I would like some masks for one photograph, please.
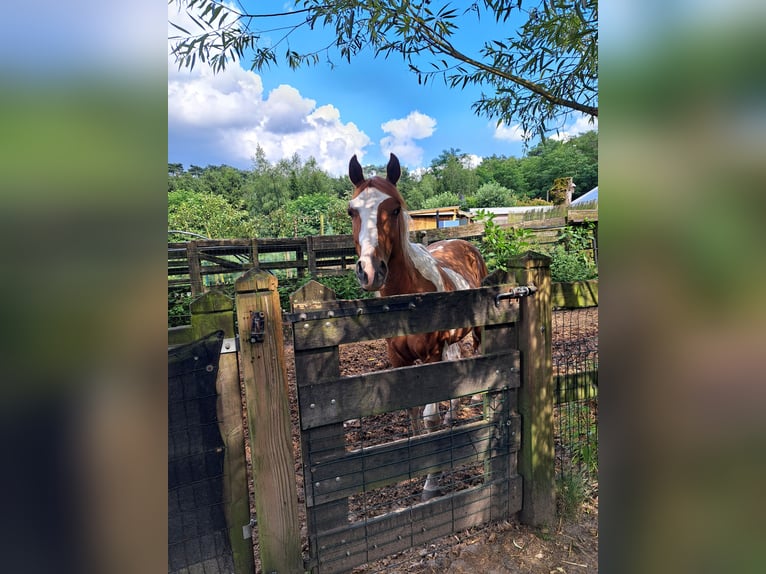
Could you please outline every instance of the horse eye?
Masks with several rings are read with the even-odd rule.
[[[350,217],[353,217],[354,215],[354,211],[353,209],[349,207],[347,211],[347,212]]]
[[[392,211],[392,215],[394,216],[398,216],[401,210],[401,209],[399,206]]]

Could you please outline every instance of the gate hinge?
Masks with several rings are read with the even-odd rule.
[[[234,337],[229,338],[223,338],[220,354],[233,353],[237,353],[239,345],[238,344],[238,338]]]
[[[251,314],[250,343],[259,343],[263,342],[265,333],[265,314],[261,311],[252,311]]]
[[[242,527],[243,535],[243,539],[248,539],[252,538],[252,530],[257,524],[257,518],[251,518],[250,522]]]

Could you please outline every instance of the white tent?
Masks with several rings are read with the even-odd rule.
[[[598,185],[592,189],[570,203],[573,207],[587,202],[598,201]]]

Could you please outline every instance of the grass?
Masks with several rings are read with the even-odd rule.
[[[586,478],[580,473],[572,472],[558,477],[556,481],[556,495],[558,511],[559,515],[566,520],[573,519],[577,517],[585,500],[588,498],[590,490]]]

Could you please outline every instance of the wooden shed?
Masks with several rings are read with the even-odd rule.
[[[471,223],[474,216],[472,213],[460,210],[459,206],[449,206],[432,209],[426,209],[410,211],[408,212],[411,218],[410,230],[412,231],[465,225]]]

